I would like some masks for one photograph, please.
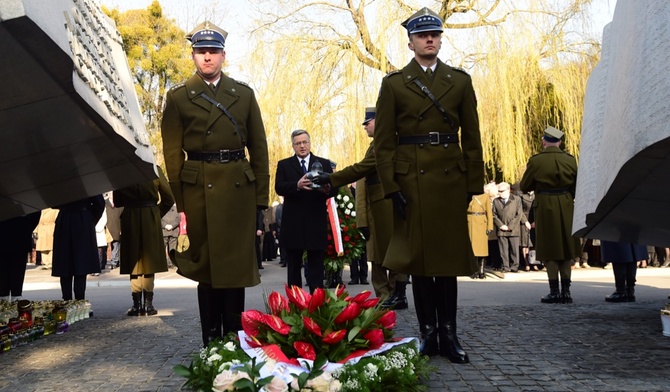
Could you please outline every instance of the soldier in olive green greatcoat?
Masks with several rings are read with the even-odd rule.
[[[365,179],[356,195],[357,215],[357,224],[364,232],[366,227],[370,233],[366,236],[368,253],[368,257],[372,262],[372,283],[376,296],[383,299],[382,308],[407,309],[408,305],[406,295],[407,275],[384,268],[383,263],[391,236],[392,230],[392,205],[390,200],[385,198],[376,168],[374,147],[371,143],[362,161],[331,174],[323,173],[316,180],[326,183],[330,183],[336,188],[360,179]],[[375,130],[376,107],[368,107],[366,111],[363,125],[369,137],[373,137]],[[363,203],[364,209],[358,209],[360,197],[365,198]],[[369,216],[364,226],[358,221]]]
[[[559,149],[564,132],[549,126],[544,132],[543,141],[543,151],[530,158],[520,184],[520,189],[524,192],[535,191],[535,199],[533,203],[536,238],[536,258],[545,262],[551,292],[540,300],[544,303],[573,303],[570,292],[571,278],[571,265],[574,258],[581,254],[579,239],[572,237],[572,228],[577,171],[577,163],[575,157]],[[559,271],[561,278],[561,291],[559,291]]]
[[[468,358],[458,341],[456,334],[457,276],[470,276],[477,268],[469,237],[466,210],[471,196],[482,192],[484,171],[476,99],[470,76],[460,69],[453,68],[440,61],[437,56],[441,47],[442,19],[425,7],[403,23],[409,34],[409,49],[414,52],[414,58],[402,70],[389,74],[383,79],[376,108],[376,128],[374,142],[377,168],[385,196],[392,199],[395,211],[392,236],[383,265],[391,270],[411,274],[415,306],[422,336],[421,352],[428,355],[442,354],[457,363],[467,363]]]
[[[255,251],[255,226],[257,210],[266,208],[269,201],[269,168],[267,142],[260,110],[253,91],[250,87],[223,74],[221,68],[225,58],[224,43],[228,33],[208,22],[204,22],[196,27],[187,37],[192,43],[192,57],[198,72],[183,84],[174,87],[167,93],[162,125],[163,146],[167,172],[178,210],[185,213],[190,247],[177,256],[178,271],[183,275],[198,282],[198,298],[204,343],[240,329],[240,315],[244,308],[244,289],[260,283]]]

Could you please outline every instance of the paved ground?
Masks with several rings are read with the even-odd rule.
[[[670,268],[649,268],[638,271],[638,303],[606,304],[602,298],[613,291],[611,270],[593,269],[577,270],[573,273],[575,305],[547,305],[539,303],[539,297],[548,291],[545,272],[509,274],[505,279],[472,280],[460,278],[459,336],[472,361],[466,365],[454,365],[439,357],[430,360],[437,369],[427,382],[433,391],[670,391],[670,338],[663,336],[659,313],[670,293]],[[125,312],[131,303],[128,279],[116,270],[104,272],[100,277],[88,277],[87,298],[92,301],[95,317],[73,325],[67,334],[49,336],[0,355],[0,391],[178,391],[184,381],[173,374],[172,367],[178,363],[188,364],[191,356],[201,345],[194,283],[171,272],[158,275],[155,302],[160,315],[152,317],[126,317]],[[27,299],[59,299],[58,279],[50,277],[50,272],[28,267],[24,295]],[[247,290],[247,307],[262,309],[263,294],[283,288],[286,270],[270,261],[262,272],[263,285]],[[399,311],[397,336],[419,336],[414,309]],[[350,286],[352,294],[371,286]]]

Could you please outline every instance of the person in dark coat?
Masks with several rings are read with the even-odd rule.
[[[523,213],[522,208],[522,200],[517,196],[510,193],[510,186],[507,182],[498,183],[498,197],[493,200],[492,207],[493,218],[497,231],[498,244],[503,266],[503,272],[518,272],[519,266],[519,257],[520,225],[525,224],[530,229],[530,224]]]
[[[157,167],[158,173],[158,179],[143,182],[113,191],[114,204],[124,208],[121,218],[121,240],[120,273],[130,275],[131,294],[134,305],[127,311],[127,316],[152,315],[159,313],[153,305],[155,273],[167,271],[167,265],[161,218],[166,215],[175,202],[167,180],[161,169]]]
[[[2,251],[0,254],[0,300],[13,300],[18,299],[22,296],[22,292],[25,275],[27,255],[32,251],[33,239],[32,234],[39,222],[42,211],[38,211],[24,216],[14,218],[0,222],[0,248]]]
[[[301,273],[303,252],[307,250],[307,284],[311,292],[318,288],[323,288],[324,266],[323,262],[327,245],[327,209],[326,200],[337,194],[337,188],[325,185],[317,190],[312,188],[312,183],[307,174],[314,164],[318,162],[324,172],[332,173],[331,162],[327,159],[318,157],[311,153],[310,136],[306,130],[294,130],[291,135],[291,140],[295,155],[278,162],[275,181],[275,189],[278,195],[284,196],[284,203],[281,227],[281,236],[282,246],[287,252],[288,265],[287,270],[287,285],[302,287],[302,280]]]
[[[105,209],[105,202],[102,194],[54,207],[59,210],[56,222],[54,232],[52,276],[60,277],[60,283],[63,300],[72,300],[74,291],[74,299],[85,299],[86,281],[87,274],[100,273],[100,268],[95,230],[95,225],[101,217]]]
[[[611,263],[614,275],[616,291],[604,299],[608,302],[635,302],[635,288],[637,263],[642,260],[647,260],[648,256],[647,247],[643,245],[621,242],[616,242],[601,240],[601,257],[604,262]]]
[[[573,303],[570,291],[571,281],[571,270],[573,259],[580,256],[581,250],[579,239],[572,236],[572,227],[574,207],[574,198],[577,175],[577,163],[574,157],[560,149],[561,139],[565,136],[563,132],[553,127],[546,127],[542,140],[543,150],[530,158],[520,184],[521,192],[534,191],[533,214],[536,236],[536,259],[542,261],[546,266],[550,290],[549,294],[541,298],[542,303]],[[559,273],[561,278],[559,291]]]
[[[409,36],[408,48],[414,52],[414,58],[403,69],[389,74],[383,78],[377,102],[374,147],[377,169],[385,196],[391,199],[394,205],[393,232],[384,261],[384,268],[412,275],[412,288],[422,340],[420,351],[426,355],[442,355],[456,363],[466,363],[470,360],[458,341],[456,330],[457,302],[457,276],[472,276],[477,266],[468,234],[467,208],[471,195],[480,194],[484,183],[484,165],[476,99],[471,77],[465,71],[448,65],[439,60],[443,27],[443,20],[433,11],[423,8],[402,23]]]

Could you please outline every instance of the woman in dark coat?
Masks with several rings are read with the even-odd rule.
[[[603,241],[601,243],[601,250],[602,260],[606,262],[611,262],[615,280],[616,291],[604,299],[608,302],[635,302],[635,292],[634,288],[636,279],[637,262],[648,258],[646,246],[622,242]]]
[[[63,300],[71,300],[74,287],[74,299],[84,299],[86,287],[86,275],[94,273],[100,273],[100,268],[95,231],[95,225],[104,213],[105,203],[102,194],[55,207],[59,212],[55,225],[54,234],[52,276],[59,276]]]
[[[0,254],[0,299],[10,300],[19,299],[22,295],[22,290],[25,276],[27,255],[32,249],[32,234],[40,220],[41,210],[27,215],[0,222],[0,248],[2,251]]]

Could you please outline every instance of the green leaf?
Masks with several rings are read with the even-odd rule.
[[[358,326],[354,326],[349,332],[347,336],[347,340],[350,342],[354,340],[360,331],[362,329]]]
[[[183,365],[179,364],[180,365],[176,365],[173,367],[173,371],[178,375],[184,377],[188,377],[192,375],[192,374],[191,370]]]

